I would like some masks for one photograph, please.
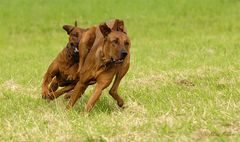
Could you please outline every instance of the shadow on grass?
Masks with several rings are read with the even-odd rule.
[[[0,98],[2,106],[6,106],[1,108],[2,115],[7,115],[11,114],[24,112],[28,111],[43,112],[48,111],[52,112],[61,113],[65,111],[65,108],[68,103],[69,100],[64,99],[64,97],[62,96],[55,100],[51,101],[49,101],[42,99],[41,94],[34,94],[34,95],[22,93],[23,92],[13,92],[9,90],[4,90],[3,92],[2,90],[3,97]],[[101,114],[110,114],[120,109],[117,105],[116,101],[111,97],[107,94],[104,93],[96,103],[90,114],[93,116]],[[87,93],[80,98],[79,98],[74,107],[71,111],[71,113],[76,114],[81,114],[85,113],[84,109],[87,102],[90,97],[91,93]]]
[[[118,105],[117,107],[117,102],[111,97],[108,96],[108,94],[103,94],[100,98],[96,103],[94,107],[91,112],[91,114],[97,114],[101,113],[110,114],[115,111],[119,109]],[[64,109],[68,103],[69,99],[64,99],[64,95],[52,101],[47,101],[42,99],[44,105],[46,105],[51,108],[53,109],[57,109],[60,107]],[[71,111],[72,111],[75,113],[84,113],[85,106],[87,102],[91,95],[91,93],[86,93],[80,98],[79,98]],[[42,98],[38,99],[41,100],[41,99]]]

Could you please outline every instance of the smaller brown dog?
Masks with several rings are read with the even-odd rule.
[[[79,56],[78,45],[82,36],[83,32],[87,31],[78,27],[75,21],[75,26],[68,25],[64,25],[63,28],[66,31],[69,36],[69,41],[66,46],[58,55],[53,61],[48,68],[48,69],[44,76],[42,86],[42,98],[47,99],[52,99],[56,98],[64,93],[69,91],[73,89],[76,83],[77,78],[77,71],[79,67]],[[58,89],[57,91],[58,87],[65,87],[59,90]]]
[[[96,87],[94,92],[88,101],[85,108],[86,112],[90,112],[93,107],[104,89],[109,86],[115,75],[115,80],[111,89],[109,92],[111,96],[115,99],[120,107],[124,106],[123,105],[123,100],[118,94],[117,90],[121,80],[127,72],[129,68],[130,60],[130,40],[124,30],[123,22],[115,22],[115,23],[112,29],[107,26],[106,23],[102,24],[98,27],[91,28],[86,32],[90,32],[88,34],[84,34],[82,40],[87,39],[80,43],[80,51],[83,47],[87,53],[86,58],[83,63],[79,74],[80,78],[74,89],[72,94],[68,105],[67,106],[67,110],[73,107],[77,100],[84,92],[90,83],[91,82],[96,81]],[[95,40],[92,47],[88,47],[88,41],[92,42],[92,36]],[[97,35],[99,29],[101,36]],[[80,52],[80,62],[82,57]]]

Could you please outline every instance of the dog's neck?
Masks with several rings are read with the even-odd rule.
[[[66,51],[67,55],[66,53],[66,59],[71,62],[72,60],[74,63],[78,63],[79,61],[79,51],[77,46],[72,46],[68,43],[66,46],[67,52]]]

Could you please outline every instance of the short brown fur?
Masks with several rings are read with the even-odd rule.
[[[77,23],[75,21],[75,27],[70,25],[64,25],[63,28],[67,33],[69,36],[69,41],[66,48],[63,49],[53,61],[50,65],[46,73],[45,73],[42,85],[42,98],[52,100],[73,89],[76,84],[78,80],[78,76],[80,69],[79,65],[74,56],[74,52],[73,48],[67,48],[71,46],[71,45],[76,46],[81,45],[78,43],[85,43],[87,44],[83,44],[79,53],[80,61],[82,60],[81,64],[83,63],[95,40],[102,38],[102,34],[100,33],[99,28],[99,26],[95,26],[89,29],[82,29],[77,27]],[[112,29],[118,30],[123,29],[124,33],[126,30],[124,27],[123,23],[124,22],[117,19],[115,20],[111,20],[107,22],[108,27]],[[64,98],[69,98],[71,94],[67,94]],[[64,88],[57,90],[59,86]],[[89,83],[93,85],[94,81]],[[91,33],[94,32],[95,34]]]
[[[79,46],[80,52],[79,51],[80,57],[80,64],[79,73],[80,79],[74,88],[73,94],[72,94],[68,105],[67,106],[67,110],[73,107],[79,97],[83,94],[85,90],[91,82],[96,81],[96,87],[94,92],[88,101],[85,108],[85,110],[89,113],[96,102],[99,98],[102,92],[102,90],[109,86],[115,75],[115,79],[112,87],[108,93],[116,100],[118,105],[121,107],[123,106],[123,99],[119,96],[117,91],[121,80],[127,72],[129,68],[130,62],[130,40],[127,35],[125,29],[124,31],[124,26],[123,21],[119,20],[114,23],[112,30],[104,23],[99,26],[90,28],[87,32],[83,34],[82,40]],[[122,56],[124,52],[124,59]],[[91,41],[94,39],[94,42]]]
[[[85,33],[85,29],[78,28],[75,22],[75,26],[68,25],[64,25],[63,28],[66,31],[69,36],[69,41],[66,46],[57,56],[52,62],[48,68],[48,69],[44,76],[42,84],[42,98],[47,99],[52,99],[56,98],[64,93],[69,91],[73,89],[76,83],[76,77],[77,71],[79,67],[79,63],[78,58],[79,60],[78,54],[80,53],[74,53],[76,49],[73,48],[78,48],[78,45],[84,31]],[[59,86],[64,88],[57,90]]]

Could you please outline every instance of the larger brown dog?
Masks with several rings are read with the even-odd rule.
[[[80,59],[78,73],[80,73],[80,71],[85,61],[86,57],[88,54],[94,43],[97,44],[103,37],[104,39],[103,35],[100,30],[100,26],[98,25],[96,26],[94,26],[88,29],[88,31],[83,34],[81,41],[79,45],[79,55]],[[124,22],[122,20],[116,19],[115,20],[111,20],[105,23],[111,29],[115,31],[121,31],[127,34],[127,31],[125,27],[124,26]]]
[[[67,25],[62,26],[69,36],[69,41],[66,46],[58,55],[53,61],[48,68],[48,69],[44,76],[42,86],[42,98],[47,99],[53,99],[59,96],[68,91],[73,89],[76,83],[76,79],[75,76],[76,76],[79,64],[79,59],[78,46],[83,33],[88,30],[77,27],[76,23],[75,22],[75,26]],[[64,88],[57,90],[59,86]]]
[[[80,79],[76,85],[74,89],[73,93],[67,106],[67,110],[73,107],[77,100],[84,92],[87,87],[91,81],[96,81],[96,87],[94,92],[88,101],[85,108],[88,113],[92,108],[101,95],[103,89],[105,89],[111,82],[115,75],[115,80],[111,89],[109,92],[111,96],[115,99],[120,107],[123,106],[123,102],[122,98],[118,95],[117,90],[119,86],[121,80],[128,70],[130,62],[130,41],[127,35],[124,30],[124,26],[122,21],[116,21],[112,29],[112,30],[105,24],[107,23],[102,24],[98,27],[93,27],[88,30],[83,36],[82,40],[79,47],[80,51],[80,73],[79,72]],[[85,60],[81,58],[88,53]],[[88,47],[90,46],[94,40],[93,47]]]

